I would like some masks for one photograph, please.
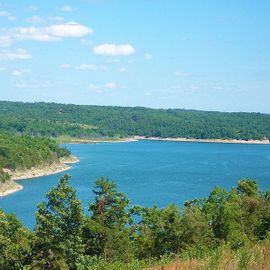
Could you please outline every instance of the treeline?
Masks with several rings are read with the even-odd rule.
[[[270,138],[270,115],[258,113],[235,113],[213,112],[189,110],[171,109],[153,109],[138,107],[119,107],[103,106],[69,105],[50,103],[34,103],[8,102],[2,101],[0,104],[0,129],[32,135],[57,137],[64,135],[74,137],[123,137],[136,135],[150,137],[180,137],[202,139],[240,139],[245,140],[256,139],[261,140]]]
[[[16,169],[29,169],[35,166],[40,165],[44,163],[51,163],[57,161],[60,157],[69,156],[70,152],[68,149],[60,147],[54,140],[48,138],[40,137],[32,137],[25,135],[19,135],[13,134],[6,132],[0,132],[0,183],[6,181],[9,177],[8,173],[3,170],[4,169],[12,171]]]
[[[34,231],[27,229],[11,214],[0,213],[0,269],[142,269],[146,260],[177,254],[181,257],[201,258],[218,250],[224,244],[232,250],[239,250],[251,243],[259,243],[269,238],[270,228],[270,192],[263,192],[259,190],[255,181],[249,180],[241,180],[236,188],[228,190],[217,187],[205,198],[186,202],[183,210],[173,204],[165,208],[132,206],[127,196],[117,190],[115,183],[102,178],[96,182],[96,186],[94,190],[95,198],[94,202],[89,204],[88,214],[84,214],[80,200],[77,198],[75,190],[68,183],[69,176],[65,175],[60,180],[57,186],[47,193],[45,202],[39,204],[36,216],[36,225]],[[120,267],[112,268],[116,264]]]

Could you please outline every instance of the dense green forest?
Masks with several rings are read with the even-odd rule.
[[[60,147],[54,140],[48,138],[40,137],[31,137],[27,135],[21,135],[13,134],[6,132],[0,132],[0,183],[3,182],[9,178],[9,175],[2,170],[5,169],[13,170],[18,169],[29,169],[35,166],[40,165],[44,163],[51,163],[57,161],[61,157],[71,155],[68,149]]]
[[[138,107],[122,107],[100,106],[76,105],[68,105],[52,103],[32,103],[12,102],[2,101],[0,104],[0,129],[37,136],[49,136],[56,137],[60,136],[83,137],[123,137],[136,135],[150,137],[179,137],[205,139],[241,139],[245,140],[256,139],[270,139],[270,115],[258,113],[235,113],[213,112],[191,110],[171,109],[154,109]]]
[[[36,216],[36,224],[34,232],[23,226],[13,214],[6,214],[0,210],[0,269],[115,269],[143,269],[152,262],[174,258],[189,259],[194,258],[201,259],[216,253],[214,258],[208,261],[204,269],[225,269],[216,267],[223,255],[220,251],[225,249],[238,254],[240,261],[232,261],[239,267],[226,269],[269,269],[269,261],[265,268],[259,263],[269,256],[270,218],[270,191],[263,192],[259,190],[255,181],[251,180],[242,180],[238,182],[238,186],[229,190],[217,187],[205,198],[187,201],[183,209],[175,205],[170,205],[164,208],[132,206],[126,195],[118,191],[115,183],[103,178],[99,179],[94,190],[95,200],[89,204],[88,212],[84,213],[80,200],[76,197],[76,192],[69,184],[69,175],[64,175],[56,186],[47,193],[45,202],[38,204]],[[263,258],[265,249],[261,251],[256,247],[268,245],[268,253]],[[257,268],[246,268],[253,263]]]

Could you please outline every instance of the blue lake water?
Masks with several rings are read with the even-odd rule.
[[[45,194],[52,186],[56,185],[59,178],[66,173],[72,174],[71,185],[77,190],[78,196],[82,201],[85,210],[94,197],[92,191],[95,185],[95,180],[102,176],[108,177],[117,182],[119,190],[127,194],[133,204],[139,204],[145,206],[151,206],[155,204],[162,207],[172,203],[182,206],[185,200],[206,196],[217,185],[228,188],[237,185],[237,180],[244,178],[251,178],[256,179],[261,189],[270,191],[270,145],[223,144],[215,143],[201,143],[154,141],[138,141],[140,142],[120,143],[76,144],[65,145],[75,155],[80,157],[80,163],[73,164],[71,170],[50,176],[27,180],[18,181],[25,188],[21,191],[0,199],[0,207],[9,213],[13,212],[29,227],[33,228],[35,223],[35,213],[37,203],[45,200]]]

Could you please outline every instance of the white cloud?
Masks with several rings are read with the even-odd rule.
[[[121,60],[119,59],[107,59],[106,62],[107,64],[111,64],[116,63],[116,64],[121,63]]]
[[[92,64],[83,64],[76,66],[76,69],[79,70],[95,70],[96,69],[96,65]]]
[[[16,19],[16,17],[14,16],[8,16],[8,20],[11,21],[17,20]]]
[[[12,42],[12,38],[8,35],[2,35],[4,36],[0,36],[0,47],[7,47],[11,45],[13,41]]]
[[[6,11],[2,10],[1,12],[0,10],[0,17],[6,17],[10,16],[10,13]]]
[[[113,82],[108,82],[110,83],[106,83],[105,86],[104,84],[105,88],[111,89],[115,89],[117,86],[117,84]]]
[[[60,22],[64,21],[64,18],[60,16],[40,17],[42,16],[34,15],[31,17],[26,19],[26,22],[34,25],[49,24],[53,22],[55,23],[56,22]]]
[[[197,90],[199,87],[195,85],[191,85],[188,87],[192,90]]]
[[[81,38],[81,44],[85,46],[87,46],[93,44],[93,41],[89,40],[83,38],[82,40]]]
[[[18,27],[14,29],[14,32],[13,37],[18,40],[26,40],[45,41],[56,41],[60,39],[59,37],[51,35],[49,28],[41,27],[43,28],[36,27],[30,26],[32,27]]]
[[[214,88],[213,89],[217,90],[221,90],[225,89],[221,86],[217,85],[212,87]]]
[[[179,85],[174,85],[169,88],[173,89],[179,89],[183,88]]]
[[[22,76],[23,74],[24,73],[19,70],[13,70],[11,73],[11,75],[16,76]]]
[[[94,84],[90,84],[89,83],[88,88],[93,89],[99,89],[100,87]]]
[[[108,67],[105,65],[100,65],[100,69],[104,71],[108,70]]]
[[[69,64],[64,63],[66,64],[62,64],[61,63],[60,68],[64,69],[68,69],[72,66]]]
[[[24,60],[28,59],[32,57],[26,50],[19,48],[13,51],[8,50],[4,50],[0,51],[0,60],[16,60],[16,59],[20,60]]]
[[[90,27],[89,29],[88,27],[75,22],[71,22],[64,24],[54,25],[49,27],[49,31],[52,36],[60,38],[77,38],[82,37],[89,34],[93,33],[93,31]]]
[[[124,67],[122,67],[118,70],[121,72],[126,72],[127,69]]]
[[[144,56],[145,59],[148,60],[152,60],[153,56],[149,53],[145,53]]]
[[[135,48],[131,45],[128,44],[124,45],[106,44],[101,44],[103,45],[95,46],[93,50],[95,54],[104,55],[114,56],[119,55],[123,55],[125,56],[133,54],[135,52]]]
[[[175,71],[174,74],[176,77],[187,77],[190,75],[188,73],[180,71]]]
[[[51,21],[60,22],[64,21],[64,18],[60,16],[51,16],[46,18],[48,19],[46,20]]]
[[[110,89],[114,89],[118,87],[118,85],[114,82],[109,82],[103,85],[91,84],[88,85],[89,90],[90,89],[95,90],[97,91],[100,92],[102,91],[102,88]]]
[[[19,83],[14,86],[17,88],[30,88],[31,86],[31,85],[24,83]]]
[[[5,17],[9,20],[12,21],[16,20],[16,17],[11,15],[10,13],[4,10],[1,10],[0,13],[0,17]]]
[[[69,22],[62,24],[57,24],[46,27],[37,27],[33,26],[29,27],[18,27],[7,30],[2,29],[2,33],[0,36],[0,46],[9,46],[14,41],[23,40],[46,41],[44,42],[53,41],[57,41],[63,38],[79,38],[92,33],[94,31],[88,27],[75,22]],[[34,20],[39,20],[39,17],[35,17]]]
[[[33,15],[33,16],[27,19],[26,18],[26,22],[33,24],[41,24],[45,22],[44,18],[41,17],[36,15]]]
[[[33,12],[38,10],[37,6],[33,5],[31,5],[27,7],[26,10],[29,11]]]
[[[66,12],[74,12],[75,10],[75,9],[68,5],[65,5],[61,7],[61,11]]]
[[[26,73],[27,73],[31,71],[28,69],[15,69],[17,70],[12,70],[11,73],[11,75],[18,77],[22,76]]]

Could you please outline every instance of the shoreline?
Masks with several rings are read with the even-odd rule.
[[[217,143],[238,144],[270,144],[270,140],[248,140],[226,139],[203,139],[183,138],[179,137],[177,138],[167,137],[169,138],[154,137],[136,136],[132,136],[134,137],[129,137],[117,140],[112,140],[84,139],[71,139],[68,141],[63,143],[70,144],[86,144],[107,143],[119,143],[130,142],[134,142],[142,140],[164,141],[185,142],[189,142],[210,143]]]
[[[23,186],[14,181],[36,178],[56,174],[70,169],[69,163],[70,164],[76,163],[80,161],[78,157],[71,156],[67,158],[60,158],[58,162],[53,163],[32,168],[28,170],[17,170],[13,172],[6,170],[11,176],[10,180],[0,186],[0,198],[21,190],[23,189]],[[138,136],[129,137],[117,140],[102,140],[94,139],[96,140],[86,139],[72,139],[66,144],[84,144],[107,143],[113,143],[134,142],[142,140],[163,141],[183,142],[206,143],[213,143],[236,144],[250,144],[263,145],[270,144],[270,140],[247,140],[225,139],[202,139],[180,138],[168,138],[152,137]]]
[[[61,142],[63,143],[70,144],[88,144],[105,143],[120,143],[131,142],[135,142],[139,140],[132,137],[128,137],[126,138],[125,138],[114,140],[91,139],[71,139],[65,142]]]
[[[12,172],[8,170],[4,170],[10,174],[11,178],[5,182],[0,188],[0,197],[2,197],[6,196],[23,189],[23,186],[14,181],[16,181],[29,179],[56,174],[70,169],[72,167],[66,164],[71,164],[76,163],[80,161],[78,157],[71,156],[67,158],[61,158],[60,157],[59,162],[55,162],[51,164],[37,166],[30,169],[18,170],[16,170]]]
[[[182,138],[166,138],[154,137],[134,136],[133,138],[136,140],[146,140],[165,141],[185,142],[191,142],[210,143],[220,143],[239,144],[270,144],[270,141],[268,140],[247,140],[227,139],[202,139]]]
[[[19,184],[12,180],[6,180],[8,181],[3,184],[2,185],[0,193],[0,198],[11,194],[19,191],[23,189],[23,186]]]

